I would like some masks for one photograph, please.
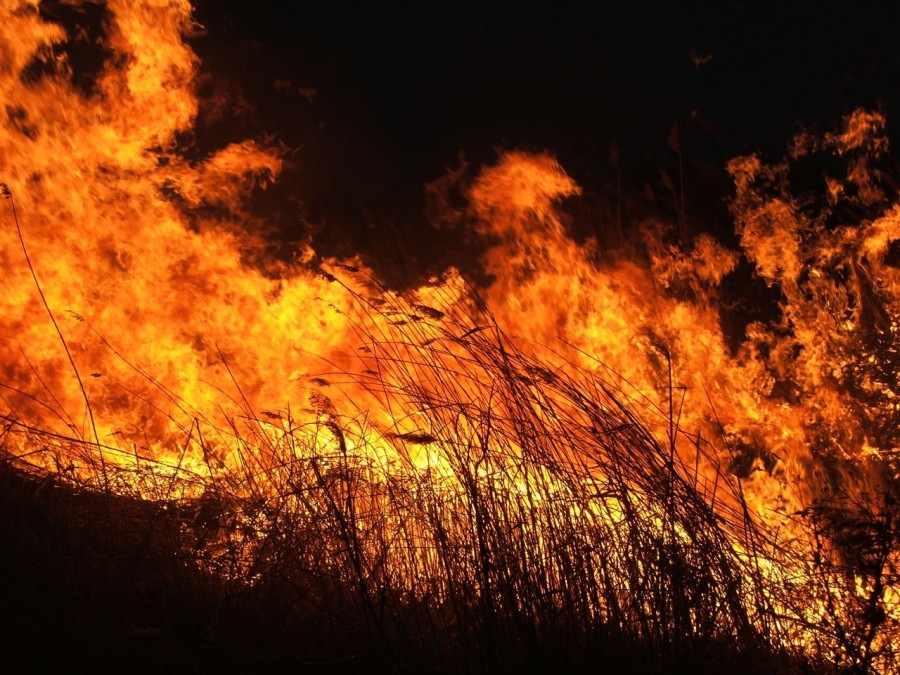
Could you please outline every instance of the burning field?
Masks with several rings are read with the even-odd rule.
[[[317,252],[314,237],[286,256],[270,255],[265,223],[251,206],[277,184],[292,153],[276,141],[243,140],[198,157],[185,146],[198,116],[198,59],[186,40],[195,29],[188,0],[107,1],[103,61],[89,90],[78,84],[61,45],[75,38],[40,13],[37,0],[2,0],[0,79],[5,115],[0,130],[0,263],[0,432],[4,590],[10,599],[1,641],[15,666],[161,672],[279,671],[581,672],[600,668],[695,672],[897,672],[900,653],[898,454],[900,439],[900,207],[883,114],[859,108],[826,132],[797,134],[778,163],[750,154],[728,162],[734,234],[727,242],[685,226],[684,200],[674,220],[648,215],[606,223],[621,236],[615,248],[583,235],[565,207],[583,190],[552,155],[513,150],[430,184],[441,215],[481,243],[478,276],[450,267],[410,288],[386,282],[362,256],[338,259]],[[771,309],[728,328],[724,317],[741,283],[772,296]]]

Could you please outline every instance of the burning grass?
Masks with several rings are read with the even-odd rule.
[[[729,162],[736,251],[706,232],[688,233],[684,199],[675,199],[678,227],[617,208],[619,249],[606,251],[584,222],[577,237],[559,206],[581,190],[552,156],[509,151],[470,178],[463,169],[431,187],[458,194],[440,221],[479,242],[477,290],[453,269],[417,289],[387,290],[360,260],[323,260],[308,244],[290,261],[269,259],[259,235],[269,227],[252,207],[293,154],[268,141],[232,143],[201,156],[184,144],[198,120],[197,58],[184,39],[194,28],[189,2],[106,2],[100,41],[107,54],[88,89],[60,61],[45,61],[67,42],[66,27],[47,21],[34,1],[3,4],[1,90],[17,106],[0,130],[0,175],[10,211],[0,235],[5,291],[0,296],[2,534],[11,542],[0,580],[13,603],[0,636],[12,666],[57,669],[179,671],[478,671],[568,670],[896,672],[899,641],[897,465],[900,211],[883,115],[855,110],[835,133],[795,137],[790,159],[771,166],[754,155]],[[727,290],[743,280],[766,288],[763,311],[741,312],[747,289],[728,312]],[[722,323],[741,315],[727,340]]]
[[[29,619],[12,633],[19,644],[37,645],[44,612],[60,616],[55,628],[74,642],[57,654],[61,665],[86,657],[116,667],[140,654],[161,670],[278,670],[301,666],[322,672],[385,671],[497,672],[639,667],[648,671],[791,671],[797,667],[860,670],[891,663],[893,625],[880,613],[897,536],[889,511],[873,515],[853,536],[867,536],[864,594],[835,581],[855,579],[825,551],[795,567],[776,535],[753,523],[734,477],[697,470],[715,462],[697,437],[693,464],[650,432],[624,393],[588,371],[542,363],[516,349],[485,310],[477,316],[456,316],[389,296],[356,295],[355,331],[365,331],[366,370],[318,376],[309,409],[257,412],[247,408],[221,430],[196,419],[181,447],[199,446],[207,460],[203,472],[139,457],[120,457],[121,449],[40,431],[8,417],[4,426],[5,524],[9,538],[23,543],[6,563],[22,567],[4,578],[25,578],[37,603],[20,609]],[[405,411],[407,432],[385,431],[364,409],[343,415],[323,392],[350,380]],[[810,520],[824,544],[850,515],[819,511]],[[832,623],[802,624],[812,602],[823,603]],[[222,448],[206,439],[227,437],[238,461],[221,462]],[[861,599],[858,607],[844,607],[848,597]]]

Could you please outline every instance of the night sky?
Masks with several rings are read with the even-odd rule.
[[[891,130],[897,127],[900,85],[900,14],[892,2],[852,3],[834,10],[829,3],[716,2],[706,3],[599,3],[589,11],[562,3],[520,3],[519,8],[422,3],[362,8],[352,4],[273,1],[203,0],[195,15],[206,31],[192,42],[205,61],[203,93],[221,102],[210,106],[199,124],[197,142],[202,149],[250,135],[274,134],[295,152],[283,189],[297,205],[284,219],[318,223],[318,241],[338,254],[386,236],[426,237],[422,186],[465,158],[475,167],[496,157],[497,149],[549,150],[588,192],[602,193],[617,174],[610,161],[610,144],[616,139],[625,187],[636,192],[674,161],[667,139],[677,122],[683,156],[695,192],[723,192],[724,163],[735,155],[758,151],[774,160],[783,153],[791,136],[802,127],[828,131],[857,106],[880,108],[887,113]],[[710,207],[694,200],[699,214]]]

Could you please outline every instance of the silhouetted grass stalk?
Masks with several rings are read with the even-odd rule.
[[[737,482],[721,471],[704,478],[697,466],[718,466],[699,438],[692,441],[696,455],[688,461],[675,448],[682,433],[670,408],[667,437],[662,443],[614,386],[572,365],[553,368],[519,351],[483,309],[428,308],[383,292],[376,303],[356,293],[360,314],[349,318],[368,350],[360,373],[332,373],[366,390],[396,416],[391,429],[363,410],[341,410],[323,394],[311,398],[312,411],[255,414],[235,383],[242,410],[221,429],[193,415],[178,460],[168,463],[82,439],[61,437],[7,418],[3,428],[3,453],[17,466],[86,488],[170,504],[181,525],[183,547],[210,572],[236,585],[251,587],[276,579],[296,594],[296,612],[364,637],[381,660],[406,667],[420,659],[458,670],[506,669],[579,650],[588,655],[616,645],[637,645],[653,664],[702,664],[724,651],[745,655],[799,653],[864,670],[894,663],[893,647],[876,620],[853,623],[834,585],[841,576],[827,556],[798,561],[751,520]],[[897,583],[889,561],[895,541],[885,541],[865,607],[875,613],[885,586]],[[821,603],[832,620],[828,625],[800,624],[811,603]],[[80,468],[105,459],[104,484],[93,483]],[[207,458],[204,471],[188,470],[183,460],[190,448]],[[219,460],[225,443],[235,461]],[[894,522],[883,524],[894,537]]]

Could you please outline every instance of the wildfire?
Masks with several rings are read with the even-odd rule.
[[[357,525],[338,520],[355,541],[385,530],[397,534],[391,583],[412,588],[444,588],[438,560],[442,544],[430,528],[405,518],[417,505],[452,528],[473,518],[474,495],[502,493],[512,500],[503,545],[522,547],[549,590],[568,584],[550,523],[562,513],[579,526],[570,535],[609,558],[635,544],[623,523],[635,523],[676,550],[724,541],[740,563],[757,565],[766,590],[734,602],[769,606],[770,630],[790,645],[889,669],[898,628],[896,490],[899,434],[900,208],[878,178],[888,143],[881,114],[857,111],[838,133],[795,139],[794,160],[825,152],[844,159],[847,173],[823,179],[824,203],[789,193],[790,162],[770,166],[755,156],[729,163],[736,190],[732,205],[741,251],[730,250],[707,234],[689,242],[666,239],[664,223],[647,221],[630,252],[602,252],[596,240],[576,241],[565,225],[558,204],[581,190],[551,156],[511,152],[480,172],[467,189],[471,219],[488,245],[481,262],[493,281],[477,290],[454,269],[419,289],[391,292],[357,259],[253,265],[254,233],[246,199],[279,179],[281,150],[245,140],[197,161],[185,158],[176,140],[197,118],[196,58],[183,39],[193,28],[189,2],[109,0],[105,43],[111,54],[90,95],[75,87],[58,45],[69,38],[61,27],[41,19],[38,0],[3,0],[0,75],[6,118],[0,129],[0,177],[8,186],[0,238],[4,291],[0,297],[0,393],[6,454],[95,487],[156,499],[202,499],[223,482],[235,496],[280,501],[312,484],[347,502]],[[777,318],[749,325],[740,348],[731,350],[721,329],[720,285],[743,257],[781,295]],[[881,617],[864,649],[825,619],[853,617],[860,607]],[[240,515],[248,557],[266,518]],[[600,620],[622,611],[608,599],[585,610]],[[481,589],[497,583],[501,571],[472,570]],[[733,601],[711,592],[710,621]],[[737,583],[724,563],[712,574],[722,587]],[[396,502],[397,485],[409,483],[409,504]],[[765,624],[764,611],[755,606],[746,621]],[[638,593],[633,577],[612,584]],[[872,215],[850,222],[848,206]],[[533,611],[545,599],[522,599]]]

